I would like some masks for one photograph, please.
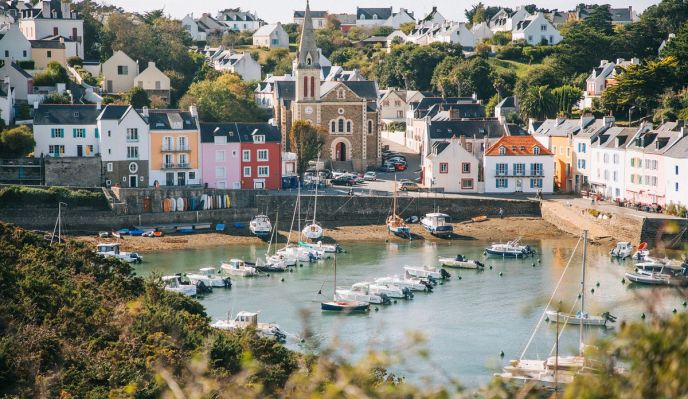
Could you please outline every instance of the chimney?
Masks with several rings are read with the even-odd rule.
[[[155,68],[155,62],[151,61],[148,62],[148,66],[149,68],[151,67]]]
[[[97,101],[96,104],[96,108],[97,110],[101,110],[102,108],[102,103],[101,101]]]
[[[148,116],[149,118],[149,110],[147,106],[144,106],[142,109],[142,116],[147,118]]]
[[[615,117],[613,116],[604,116],[603,119],[603,123],[605,127],[612,127],[615,121]]]
[[[71,19],[71,5],[69,1],[67,0],[61,0],[61,6],[62,18],[65,19]]]
[[[619,65],[625,62],[625,59],[621,58],[618,58],[616,61],[616,65]]]
[[[686,126],[682,126],[678,132],[679,136],[679,138],[685,138],[687,135],[688,137],[688,129]]]
[[[51,2],[49,1],[45,1],[45,0],[41,2],[42,8],[42,13],[44,18],[50,18],[52,17],[50,8]]]
[[[198,116],[197,108],[196,105],[192,105],[189,107],[189,111],[192,117],[197,118]]]
[[[64,44],[64,37],[60,36],[59,39],[59,43]]]
[[[600,63],[600,67],[603,67],[607,65],[609,61],[607,60],[601,60]]]

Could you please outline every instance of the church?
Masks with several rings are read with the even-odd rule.
[[[292,124],[298,120],[306,120],[321,127],[327,132],[325,144],[321,153],[321,159],[333,169],[343,169],[353,171],[364,171],[368,168],[379,165],[381,147],[379,129],[378,91],[376,82],[367,80],[352,81],[334,80],[323,81],[320,60],[320,54],[316,44],[309,4],[307,3],[302,31],[294,69],[294,80],[275,81],[275,86],[273,103],[275,120],[282,134],[282,144],[285,149]]]

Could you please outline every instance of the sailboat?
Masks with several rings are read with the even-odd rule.
[[[573,381],[575,376],[590,373],[596,372],[596,368],[584,357],[584,323],[579,323],[579,354],[572,356],[559,356],[559,323],[564,323],[564,328],[570,320],[567,315],[556,311],[552,315],[557,326],[556,341],[552,351],[556,353],[545,360],[522,359],[526,352],[547,312],[546,310],[542,315],[525,348],[518,360],[511,360],[509,365],[504,367],[503,373],[495,374],[505,379],[525,383],[530,383],[545,388],[557,390]],[[585,265],[587,253],[587,230],[585,230],[582,237],[584,241],[583,258],[583,269],[580,315],[585,314],[584,302],[585,290]],[[549,301],[551,303],[568,267],[568,263]],[[571,257],[576,253],[575,248]]]
[[[268,247],[265,254],[265,261],[261,258],[257,258],[256,261],[255,267],[258,271],[265,272],[283,272],[287,270],[288,265],[285,259],[281,258],[276,254],[270,257],[270,250],[278,228],[278,221],[279,213],[277,213],[275,225],[273,227]]]
[[[319,172],[317,169],[317,165],[319,164],[319,157],[316,163],[316,184],[315,189],[314,208],[313,219],[312,223],[304,227],[302,234],[306,237],[312,240],[320,239],[323,235],[323,228],[316,222],[317,208],[318,186],[320,181],[320,177]]]
[[[50,244],[51,246],[56,238],[58,243],[62,243],[62,216],[61,211],[62,205],[66,205],[68,204],[62,202],[58,202],[58,214],[53,232],[51,237]],[[57,233],[57,238],[56,236]]]
[[[395,185],[393,201],[393,205],[392,214],[387,218],[386,223],[389,232],[399,236],[411,238],[410,232],[410,228],[406,225],[403,219],[396,213],[397,209],[397,188],[396,177],[395,179]]]
[[[336,272],[337,258],[335,253],[334,260],[334,267],[333,300],[321,302],[321,310],[326,311],[331,311],[347,313],[358,312],[364,312],[369,310],[370,305],[368,302],[364,302],[353,300],[338,300],[337,295]]]

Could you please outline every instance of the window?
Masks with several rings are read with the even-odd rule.
[[[444,174],[448,173],[448,163],[440,163],[440,170],[439,168],[440,173]]]
[[[194,171],[190,171],[188,174],[189,181],[190,180],[195,180],[195,173]]]
[[[570,147],[567,147],[566,149],[566,153],[567,157],[570,156]]]
[[[497,163],[496,166],[497,175],[506,175],[508,171],[508,165],[505,163]]]
[[[532,163],[531,165],[530,163],[531,175],[532,176],[542,176],[544,175],[543,170],[543,164],[541,163]]]
[[[651,181],[651,185],[653,186],[657,186],[658,180],[657,176],[652,176]]]
[[[136,128],[127,128],[127,141],[130,142],[138,142],[139,139],[138,134],[138,129]]]
[[[540,188],[540,190],[543,186],[543,179],[539,178],[534,178],[530,179],[530,188]]]
[[[266,149],[261,149],[257,151],[257,160],[260,161],[268,161],[268,150]]]
[[[504,146],[500,146],[499,151],[499,155],[506,155],[506,148]]]
[[[496,188],[508,188],[508,179],[504,178],[500,178],[496,179]]]
[[[124,65],[120,65],[118,66],[117,67],[117,71],[118,75],[128,75],[128,66]]]
[[[161,88],[161,83],[160,81],[156,81],[155,84],[155,88],[156,90],[160,90]]]
[[[257,144],[261,144],[265,143],[265,135],[261,134],[257,134],[253,136],[253,142]]]
[[[269,175],[269,166],[259,166],[258,169],[258,177],[268,177]]]
[[[215,158],[216,162],[220,162],[225,161],[225,151],[223,150],[216,150],[215,154]]]
[[[547,26],[546,24],[542,24],[541,27],[541,31],[547,31]]]
[[[677,165],[675,165],[675,175],[679,175],[679,166]]]
[[[250,154],[250,150],[243,150],[242,153],[242,160],[245,162],[249,162],[251,159]]]
[[[178,158],[180,167],[187,167],[188,165],[188,158],[186,154],[179,154]]]
[[[251,177],[251,167],[243,167],[243,177]]]
[[[347,133],[351,133],[352,129],[352,125],[351,121],[347,121],[346,125]]]
[[[54,128],[52,129],[51,130],[51,137],[54,138],[64,138],[64,129],[60,128]]]
[[[46,54],[47,58],[51,58],[52,57],[52,53],[49,49]]]
[[[579,161],[580,163],[580,169],[586,169],[586,160],[581,160]]]
[[[9,51],[7,50],[5,50],[5,58],[9,58]]]
[[[216,167],[215,173],[215,177],[218,178],[224,178],[225,176],[225,168],[223,167]]]
[[[675,182],[675,191],[678,192],[679,190],[679,183],[677,182]]]
[[[613,162],[614,164],[618,164],[619,162],[619,156],[618,154],[614,154],[613,157]]]
[[[524,176],[525,174],[525,164],[521,163],[517,163],[513,165],[514,170],[514,174],[520,176]]]
[[[345,91],[343,89],[339,89],[337,92],[337,98],[340,99],[345,99]]]
[[[368,122],[368,134],[373,134],[373,122],[374,121],[370,120]]]
[[[344,131],[344,119],[341,119],[341,117],[338,121],[338,131],[341,133],[345,132]]]
[[[402,106],[401,105],[401,101],[397,100],[396,99],[394,103],[396,107]]]
[[[635,165],[635,158],[631,158],[630,163],[631,167],[634,167]]]
[[[58,157],[64,154],[65,152],[64,145],[49,145],[49,153],[53,156]]]
[[[113,172],[113,163],[110,162],[106,164],[107,173],[108,172]]]
[[[473,151],[473,143],[469,142],[467,142],[465,148],[467,152],[472,153]]]
[[[618,181],[618,173],[617,171],[613,171],[613,181],[616,182]]]
[[[473,179],[461,179],[461,189],[473,189]]]
[[[604,178],[605,180],[609,180],[609,172],[608,170],[604,170]]]
[[[337,122],[333,120],[332,122],[331,120],[331,124],[330,131],[331,133],[335,133],[336,131],[337,126]]]
[[[463,162],[465,163],[462,163],[462,173],[466,174],[471,172],[471,164],[467,162]]]
[[[539,155],[540,153],[540,148],[537,146],[536,145],[533,149],[533,153],[536,155]]]
[[[127,146],[127,158],[130,159],[138,159],[139,155],[138,151],[138,147],[133,147],[129,146],[128,148]]]
[[[86,136],[86,130],[83,128],[75,128],[73,131],[73,137],[76,138],[85,138]]]
[[[652,160],[652,168],[653,170],[657,170],[658,164],[657,160]]]
[[[603,156],[603,161],[605,164],[609,162],[609,154],[605,153]]]
[[[180,136],[177,138],[178,146],[178,150],[182,151],[186,151],[189,149],[187,145],[187,137],[185,136]]]

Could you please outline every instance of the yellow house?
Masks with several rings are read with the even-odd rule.
[[[142,114],[149,124],[149,149],[150,185],[175,186],[200,185],[202,181],[200,163],[200,135],[198,119],[196,108],[192,106],[189,111],[173,110],[153,110],[143,109]]]
[[[554,181],[560,191],[565,193],[572,192],[574,188],[573,181],[574,170],[572,165],[575,165],[572,137],[569,133],[565,136],[551,136],[551,149],[554,154]]]
[[[66,67],[67,63],[66,50],[63,37],[59,41],[53,40],[31,40],[31,55],[35,65],[35,69],[45,69],[49,63],[55,61]]]

